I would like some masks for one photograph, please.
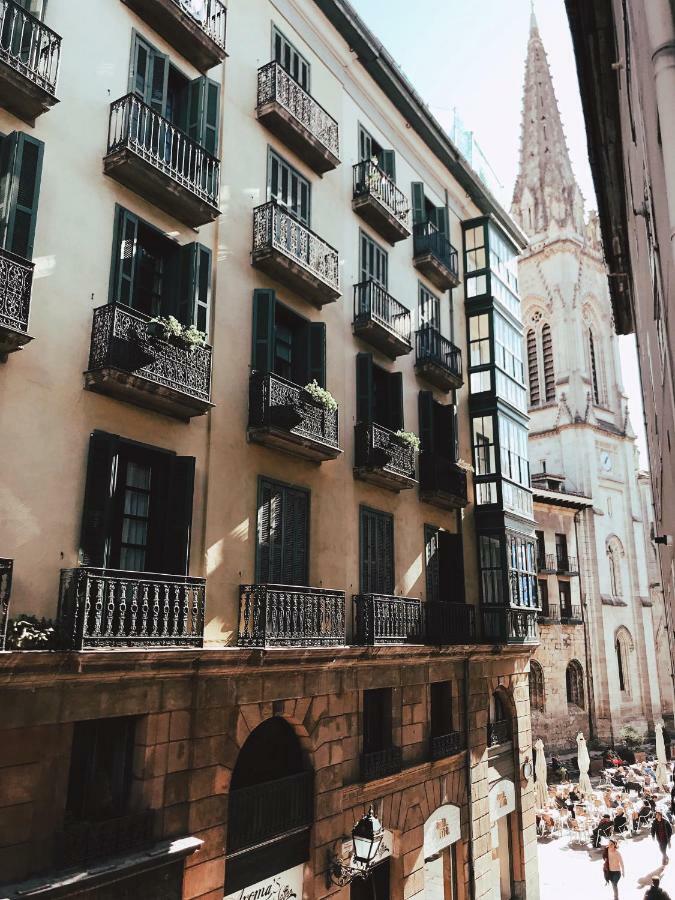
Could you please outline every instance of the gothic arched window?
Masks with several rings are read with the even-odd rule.
[[[632,641],[629,633],[625,628],[621,627],[616,633],[615,642],[615,649],[620,690],[629,694],[630,690],[629,669],[630,671],[630,652],[632,648]]]
[[[539,372],[536,333],[534,329],[530,329],[527,333],[527,348],[528,372],[530,399],[530,406],[538,406],[540,402]]]
[[[543,325],[542,332],[542,344],[544,375],[544,385],[545,399],[547,402],[555,399],[555,380],[551,329],[548,323]]]
[[[531,709],[544,713],[545,703],[545,691],[543,670],[541,666],[536,660],[532,660],[530,664],[529,683],[529,692]]]
[[[625,669],[624,650],[621,639],[617,636],[615,647],[616,652],[619,681],[620,690],[625,692],[626,688]]]
[[[585,709],[583,678],[583,670],[580,664],[577,660],[573,660],[567,665],[566,676],[567,703]]]
[[[593,399],[595,403],[599,405],[601,401],[599,373],[599,358],[596,354],[593,332],[590,327],[588,333],[590,370],[591,378]]]

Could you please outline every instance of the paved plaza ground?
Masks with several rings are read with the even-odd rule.
[[[580,845],[568,844],[568,835],[561,838],[539,839],[538,848],[541,900],[612,900],[612,886],[604,884],[601,850],[587,850]],[[659,847],[646,830],[636,837],[620,841],[619,847],[624,860],[626,874],[619,884],[619,900],[640,900],[651,883],[651,875],[662,875],[661,887],[675,900],[675,838],[670,853],[671,863],[662,870]]]

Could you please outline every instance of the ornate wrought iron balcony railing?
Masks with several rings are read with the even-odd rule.
[[[441,290],[445,290],[458,286],[459,282],[458,265],[458,252],[447,239],[444,233],[440,232],[431,221],[413,224],[413,264]]]
[[[557,571],[557,567],[555,554],[537,553],[537,571],[543,573],[554,573]]]
[[[298,646],[307,647],[342,646],[346,645],[345,618],[345,592],[310,587],[267,584],[240,585],[240,615],[238,645],[248,647]]]
[[[539,639],[537,623],[539,612],[538,608],[509,608],[484,606],[482,610],[483,630],[483,636],[486,641],[498,643],[536,643]]]
[[[337,458],[341,452],[339,445],[339,421],[337,409],[330,409],[319,404],[301,387],[275,374],[253,371],[250,376],[249,389],[249,411],[248,434],[249,440],[282,450],[300,457],[320,462]]]
[[[573,604],[570,605],[562,604],[560,612],[560,621],[565,624],[582,624],[582,617],[581,606]]]
[[[257,96],[257,118],[276,134],[310,166],[319,174],[332,170],[340,163],[339,130],[337,121],[278,63],[273,61],[258,69]]]
[[[365,593],[354,596],[355,643],[367,645],[417,643],[423,643],[423,618],[422,603],[419,599],[383,594]]]
[[[253,238],[252,261],[254,265],[285,284],[320,309],[325,303],[336,301],[340,296],[339,257],[335,249],[275,202],[271,201],[253,209]]]
[[[543,621],[550,624],[560,622],[560,607],[556,604],[546,602],[542,604],[542,606],[538,613],[537,619],[540,623]]]
[[[387,240],[393,244],[408,237],[411,233],[410,218],[410,204],[405,196],[395,183],[377,164],[370,160],[365,160],[353,165],[353,197],[352,208]]]
[[[232,854],[247,848],[259,845],[275,837],[313,825],[313,772],[309,771],[266,782],[231,790],[229,800],[227,854]]]
[[[55,95],[60,57],[61,37],[14,0],[0,0],[0,104],[29,123],[58,102]]]
[[[415,484],[415,450],[410,445],[398,438],[394,432],[375,423],[360,422],[355,425],[355,460],[354,475],[359,479],[393,491],[412,488]]]
[[[354,313],[353,328],[354,334],[378,349],[392,359],[408,353],[412,350],[411,339],[411,312],[395,299],[382,287],[371,279],[354,285]]]
[[[471,605],[461,602],[427,601],[423,604],[424,626],[424,642],[429,645],[445,645],[474,643],[476,639],[475,608]],[[463,584],[459,589],[463,593],[464,589]]]
[[[6,635],[9,617],[9,607],[11,592],[13,568],[13,560],[6,558],[0,558],[0,651],[5,650]]]
[[[490,723],[488,723],[487,730],[487,737],[488,747],[494,747],[512,740],[512,723],[508,720],[503,720]]]
[[[464,750],[465,740],[464,736],[461,732],[455,731],[447,734],[436,736],[430,738],[430,756],[431,760],[439,760],[456,754]]]
[[[19,349],[33,338],[27,333],[29,319],[34,263],[12,253],[0,248],[0,358]]]
[[[54,861],[57,868],[67,868],[143,849],[153,843],[156,814],[156,810],[144,810],[137,812],[100,821],[73,822],[66,824],[63,830],[55,835]]]
[[[463,383],[461,350],[450,341],[441,335],[440,331],[428,323],[416,332],[416,371],[429,382],[441,390],[446,391],[460,387]]]
[[[183,420],[206,413],[211,407],[211,364],[212,352],[209,346],[189,348],[154,337],[155,327],[150,317],[123,304],[115,303],[102,306],[94,310],[88,369],[85,373],[85,385],[87,389],[123,399]]]
[[[579,573],[577,561],[576,557],[560,553],[556,553],[556,558],[555,569],[558,574],[567,575],[578,575]]]
[[[432,451],[421,451],[419,456],[420,480],[420,499],[432,505],[445,509],[464,508],[468,502],[467,479],[467,472],[450,459]]]
[[[94,649],[176,647],[202,647],[203,639],[206,579],[201,578],[84,567],[61,570],[58,620],[62,639],[67,648],[75,650]]]
[[[124,2],[159,33],[200,71],[206,71],[219,63],[225,58],[227,10],[222,0],[124,0]]]
[[[360,759],[360,769],[362,781],[371,781],[385,777],[400,772],[402,768],[402,752],[400,747],[390,747],[386,749],[366,753],[362,753]]]
[[[196,227],[214,220],[220,215],[219,203],[220,161],[203,147],[133,94],[129,93],[111,104],[109,122],[107,153],[104,159],[104,172],[190,227]]]

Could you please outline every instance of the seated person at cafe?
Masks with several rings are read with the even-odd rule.
[[[603,795],[603,800],[604,804],[608,809],[617,807],[619,804],[619,802],[614,796],[608,788]]]
[[[638,808],[634,814],[633,827],[634,831],[638,830],[640,822],[639,821],[641,817],[644,820],[648,818],[652,815],[653,811],[651,806],[648,802],[646,798],[643,798],[642,805]]]
[[[569,800],[574,803],[578,802],[582,800],[582,796],[579,791],[579,786],[575,784],[569,793]]]
[[[620,767],[613,774],[611,778],[611,782],[614,786],[619,787],[625,787],[626,781],[626,774],[624,768]]]
[[[612,820],[608,813],[604,813],[597,826],[593,829],[592,836],[592,844],[595,849],[600,847],[601,838],[606,838],[611,836],[613,828]]]
[[[603,755],[603,765],[607,768],[613,768],[617,767],[621,765],[621,760],[618,756],[613,748],[608,748]]]
[[[552,831],[556,825],[552,816],[544,810],[540,810],[536,812],[536,825],[538,830],[541,830],[540,827],[543,822],[545,832],[546,831]]]
[[[614,833],[619,833],[623,830],[628,826],[628,820],[624,810],[622,807],[618,807],[613,821],[613,827]]]

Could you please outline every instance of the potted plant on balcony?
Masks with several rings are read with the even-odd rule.
[[[206,335],[193,324],[185,326],[171,314],[167,317],[156,316],[147,324],[147,335],[150,340],[161,340],[185,350],[193,351],[199,347],[204,347],[206,342]]]
[[[412,449],[413,452],[419,452],[421,444],[419,437],[413,432],[406,431],[399,429],[392,437],[402,446]]]
[[[327,411],[336,411],[338,407],[337,402],[329,391],[321,387],[315,379],[303,388],[301,395],[301,399],[305,401],[324,408]]]

